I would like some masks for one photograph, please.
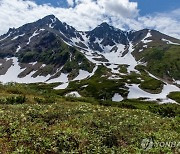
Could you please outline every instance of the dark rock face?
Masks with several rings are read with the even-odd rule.
[[[99,51],[103,51],[103,49],[95,42],[98,40],[102,46],[113,46],[117,44],[120,44],[127,45],[128,43],[127,33],[118,29],[114,28],[114,27],[107,24],[107,23],[103,23],[91,31],[87,32],[87,36],[89,39],[89,45],[91,49]]]

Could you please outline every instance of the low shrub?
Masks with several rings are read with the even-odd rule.
[[[21,96],[14,96],[8,97],[6,98],[4,103],[7,104],[22,104],[26,102],[26,97],[24,96],[19,95]]]

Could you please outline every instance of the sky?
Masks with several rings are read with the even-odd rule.
[[[123,30],[139,30],[144,28],[155,29],[161,32],[166,34],[180,39],[180,0],[0,0],[0,35],[1,35],[7,32],[9,28],[15,27],[16,28],[21,26],[27,23],[33,22],[49,14],[53,14],[63,22],[65,22],[79,30],[87,31],[92,29],[103,22],[107,22],[112,25]]]

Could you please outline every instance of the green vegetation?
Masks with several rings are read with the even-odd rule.
[[[125,65],[120,65],[119,68],[120,68],[119,72],[122,73],[127,74],[128,72],[127,71],[127,67],[129,66]]]
[[[159,80],[157,80],[149,76],[149,74],[141,68],[143,66],[138,66],[137,69],[139,70],[140,74],[133,72],[129,74],[123,75],[119,75],[119,79],[107,79],[112,75],[111,70],[102,65],[98,67],[98,68],[94,75],[90,78],[83,80],[70,82],[68,88],[62,90],[58,90],[57,94],[62,95],[64,95],[72,91],[78,91],[82,96],[87,97],[92,97],[99,100],[111,100],[115,93],[119,93],[122,97],[127,98],[128,93],[128,89],[125,85],[127,84],[125,83],[132,84],[139,84],[141,89],[153,94],[160,93],[162,90],[163,86],[163,82]]]
[[[163,46],[154,46],[153,48],[149,48],[144,51],[139,57],[138,59],[144,58],[143,59],[146,63],[147,61],[147,69],[153,74],[162,78],[166,78],[165,79],[168,77],[173,78],[178,80],[180,77],[180,51],[179,53],[180,48],[179,46],[173,45],[165,45]]]
[[[24,63],[27,63],[32,62],[32,59],[37,59],[38,53],[31,51],[29,51],[25,53],[20,55],[19,58],[20,61]]]
[[[162,90],[163,86],[163,82],[154,78],[150,77],[148,73],[144,70],[146,70],[146,67],[142,65],[138,65],[137,67],[136,65],[136,69],[140,71],[141,72],[141,76],[140,77],[142,80],[140,84],[140,88],[148,92],[156,94],[156,93],[160,93]]]
[[[47,65],[47,66],[41,69],[40,72],[41,73],[46,75],[52,73],[53,68],[59,68],[62,66],[64,66],[62,70],[63,73],[70,73],[69,76],[71,79],[77,76],[79,71],[79,69],[85,70],[89,72],[92,72],[95,65],[91,62],[77,49],[69,46],[62,41],[61,40],[57,40],[57,38],[53,36],[51,36],[47,38],[43,38],[40,43],[39,48],[43,48],[39,51],[36,50],[38,49],[33,49],[32,47],[32,51],[22,52],[18,53],[17,55],[20,62],[25,63],[33,62],[35,61],[40,62]],[[51,47],[54,47],[49,49],[48,50],[48,45],[47,48],[43,49],[44,45],[46,48],[46,43],[44,43],[50,41],[45,39],[51,39]]]
[[[145,138],[151,138],[157,142],[179,142],[180,138],[180,110],[179,106],[174,104],[164,105],[159,105],[151,102],[141,102],[137,100],[127,100],[121,103],[119,103],[108,101],[100,101],[90,98],[83,98],[61,97],[55,91],[51,89],[55,84],[50,85],[42,84],[41,85],[35,84],[25,85],[12,83],[5,85],[0,85],[0,100],[7,100],[8,104],[0,101],[0,153],[91,153],[89,154],[103,153],[178,153],[178,148],[164,147],[154,147],[148,151],[144,151],[141,146],[141,141]]]
[[[84,80],[71,82],[67,89],[63,90],[59,90],[58,93],[61,95],[63,95],[71,91],[77,91],[81,94],[86,97],[93,97],[93,98],[101,100],[101,99],[106,100],[111,100],[114,94],[114,93],[118,93],[125,97],[127,96],[128,92],[126,88],[125,89],[125,84],[123,79],[121,80],[107,80],[107,77],[102,77],[107,75],[109,75],[109,70],[105,67],[102,65],[100,66],[99,66],[95,74],[95,75],[88,79]]]
[[[173,92],[169,94],[168,97],[174,100],[179,103],[180,103],[180,92]]]
[[[141,83],[140,88],[145,89],[143,90],[150,91],[152,93],[160,93],[162,89],[162,82],[153,78],[148,78],[150,79],[147,79]]]

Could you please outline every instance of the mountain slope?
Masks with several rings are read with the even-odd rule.
[[[45,82],[48,83],[58,82],[62,83],[54,89],[61,89],[59,93],[63,95],[74,94],[79,97],[80,96],[93,97],[98,99],[120,101],[124,99],[140,98],[154,101],[167,102],[175,102],[166,96],[173,91],[179,91],[180,71],[179,62],[180,52],[180,40],[171,37],[154,30],[145,29],[138,31],[132,31],[126,32],[109,25],[107,23],[103,23],[91,31],[86,32],[78,31],[74,28],[60,21],[55,16],[51,15],[32,23],[28,24],[16,29],[10,29],[7,34],[0,36],[0,81],[5,82],[13,81],[23,83]]]

